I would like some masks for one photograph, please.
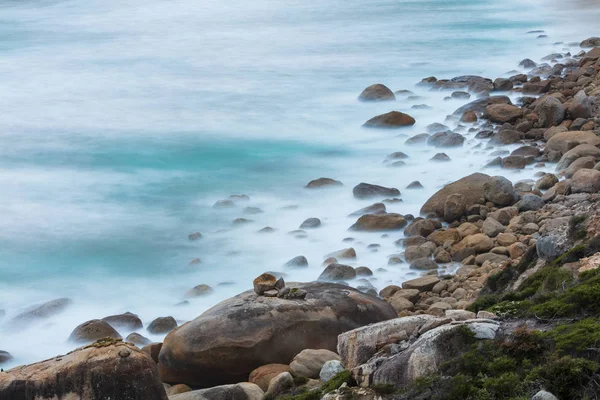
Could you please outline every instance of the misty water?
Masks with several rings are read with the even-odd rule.
[[[0,348],[16,357],[8,366],[38,361],[75,348],[66,340],[74,327],[87,320],[131,310],[147,324],[156,317],[171,315],[181,322],[192,319],[217,302],[252,287],[252,279],[264,271],[283,271],[290,282],[316,280],[326,254],[352,245],[359,254],[354,266],[365,265],[377,272],[370,282],[378,289],[417,276],[406,264],[387,265],[388,257],[403,250],[393,244],[403,234],[357,233],[346,230],[356,220],[346,215],[375,201],[353,199],[352,187],[362,181],[400,188],[403,202],[388,205],[388,211],[417,215],[424,200],[446,183],[476,171],[493,157],[470,132],[463,148],[406,147],[405,139],[444,119],[467,101],[443,99],[450,93],[431,92],[414,84],[429,75],[445,78],[472,73],[494,78],[513,74],[520,59],[528,57],[537,61],[544,55],[566,49],[580,51],[572,43],[593,34],[598,14],[581,1],[568,11],[549,1],[450,0],[238,1],[128,0],[46,1],[4,1],[0,5],[0,311]],[[73,304],[64,313],[23,330],[11,329],[11,318],[35,304],[60,297],[72,298]],[[399,96],[397,103],[362,103],[356,100],[363,87],[382,82],[394,90],[409,89],[422,98],[411,100]],[[392,131],[361,128],[365,120],[393,109],[407,112],[418,120],[414,127]],[[308,181],[324,176],[343,181],[344,187],[313,191],[302,188]],[[187,290],[198,284],[210,284],[215,292],[178,306]],[[320,217],[322,226],[299,238],[290,234],[308,217]],[[212,204],[233,194],[246,194],[251,199],[226,209],[215,209]],[[410,156],[402,168],[391,168],[382,162],[387,154],[401,150]],[[519,172],[487,170],[515,181],[533,177],[533,166]],[[283,269],[284,262],[300,254],[309,258],[307,269]],[[445,165],[427,161],[442,150],[453,160]],[[418,179],[425,189],[407,191],[406,185]],[[245,207],[259,207],[263,213],[247,215]],[[187,240],[192,232],[202,232],[202,240]],[[548,38],[526,32],[543,28]],[[275,229],[274,233],[256,233],[266,225]],[[381,245],[377,252],[367,248],[371,242]],[[253,222],[233,224],[240,216]],[[431,109],[411,109],[423,103]]]

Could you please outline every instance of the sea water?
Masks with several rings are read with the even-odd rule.
[[[404,145],[405,138],[424,131],[428,123],[441,122],[465,101],[443,99],[450,93],[431,92],[414,84],[429,75],[445,78],[473,73],[493,78],[512,75],[520,59],[579,49],[568,42],[593,35],[596,9],[587,2],[572,2],[568,11],[551,2],[501,0],[371,0],[291,1],[189,0],[34,0],[25,2],[6,0],[0,4],[0,308],[7,312],[0,320],[0,350],[9,351],[16,358],[4,367],[33,362],[74,349],[67,339],[74,327],[87,320],[128,311],[138,314],[146,325],[158,316],[173,315],[180,323],[193,318],[217,302],[252,287],[252,279],[264,271],[282,271],[289,282],[317,280],[327,253],[353,245],[359,257],[352,265],[366,265],[376,272],[370,283],[378,289],[419,276],[406,265],[386,265],[389,257],[403,250],[393,244],[403,233],[360,233],[346,231],[355,220],[347,215],[375,201],[354,199],[351,188],[362,181],[401,189],[403,202],[388,205],[388,211],[416,215],[426,199],[446,183],[477,171],[493,157],[469,132],[464,147],[448,149]],[[11,330],[11,318],[35,304],[60,297],[72,298],[74,304],[63,313],[19,331]],[[395,103],[362,103],[356,100],[363,87],[382,82],[394,90],[409,89],[422,98],[411,100],[400,95]],[[400,130],[373,130],[360,127],[368,118],[395,109],[415,116],[416,126]],[[305,183],[322,176],[342,180],[344,186],[327,190],[304,190]],[[214,293],[178,306],[187,290],[198,284],[210,284]],[[290,234],[308,217],[320,217],[322,226],[299,238]],[[251,199],[232,208],[215,209],[212,204],[233,194],[245,194]],[[409,155],[404,167],[392,168],[382,162],[387,154],[400,150]],[[283,263],[299,254],[309,258],[308,269],[283,269]],[[532,166],[523,171],[486,170],[516,180],[533,177]],[[444,151],[453,160],[448,163],[428,162],[435,153]],[[416,179],[425,186],[418,191],[404,188]],[[246,215],[244,207],[259,207],[263,213]],[[202,232],[200,241],[187,240],[192,232]],[[256,233],[266,225],[275,229],[273,233]],[[245,224],[232,223],[240,216],[253,221]],[[527,31],[544,29],[547,39]],[[379,243],[378,252],[366,246]],[[431,109],[411,108],[424,103]],[[162,340],[141,330],[142,335]]]

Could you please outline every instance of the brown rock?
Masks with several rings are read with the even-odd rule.
[[[415,124],[415,119],[409,115],[398,111],[392,111],[372,118],[363,124],[364,127],[375,128],[399,128],[407,126],[411,126]]]
[[[264,391],[266,392],[268,388],[270,381],[276,376],[284,372],[290,372],[291,370],[289,365],[283,364],[268,364],[257,368],[251,372],[248,381],[257,385]]]
[[[598,193],[600,190],[600,171],[593,169],[579,169],[573,176],[571,180],[571,193]]]
[[[421,292],[430,290],[440,281],[438,277],[433,275],[427,275],[422,277],[403,282],[401,287],[404,289],[416,289]]]
[[[441,217],[444,217],[444,209],[447,198],[453,194],[462,194],[464,199],[465,207],[469,207],[474,204],[480,204],[484,199],[483,187],[484,183],[489,179],[489,175],[478,173],[474,173],[450,184],[441,189],[432,196],[423,206],[420,211],[423,214],[434,213]]]
[[[99,339],[106,338],[121,339],[120,334],[108,323],[102,320],[96,320],[91,320],[77,326],[70,335],[68,340],[71,342],[84,344],[87,343],[91,343]]]
[[[360,217],[355,224],[354,224],[348,229],[359,231],[384,231],[401,229],[407,225],[407,221],[402,215],[393,213],[387,213],[385,214],[367,214]]]
[[[326,178],[322,177],[311,181],[305,186],[305,188],[314,189],[314,188],[335,187],[343,186],[342,182],[330,178]]]
[[[392,101],[396,100],[394,93],[386,86],[382,84],[374,84],[364,89],[358,98],[361,101]]]
[[[273,275],[269,273],[264,273],[254,279],[253,284],[255,293],[259,295],[263,295],[267,291],[275,288],[276,283],[278,279]]]
[[[558,133],[549,139],[546,145],[546,152],[551,151],[557,151],[563,154],[581,144],[588,144],[594,146],[600,145],[600,137],[590,131],[569,131]]]
[[[484,117],[488,119],[493,122],[500,123],[509,123],[515,121],[523,115],[523,111],[518,107],[508,104],[493,104],[486,107]]]

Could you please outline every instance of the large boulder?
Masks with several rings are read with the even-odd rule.
[[[524,115],[522,109],[516,106],[508,104],[493,104],[486,107],[485,110],[484,117],[495,123],[510,123],[515,121]]]
[[[372,385],[390,385],[401,387],[413,383],[415,379],[435,374],[443,363],[451,360],[469,348],[474,338],[480,340],[490,340],[495,338],[499,329],[498,322],[487,320],[471,320],[438,326],[424,333],[403,352],[386,358],[376,357],[371,361],[357,367],[352,370],[353,375],[358,383],[364,385],[368,383]],[[473,336],[464,334],[464,326],[473,332]]]
[[[563,120],[565,116],[565,108],[561,102],[557,98],[550,96],[546,96],[538,101],[534,109],[535,112],[538,116],[538,122],[541,127],[547,128],[559,125]]]
[[[478,99],[467,104],[461,107],[454,111],[452,115],[459,118],[462,117],[465,112],[470,111],[477,113],[483,113],[488,105],[497,104],[512,104],[509,97],[505,96],[491,96]]]
[[[580,158],[587,157],[593,157],[598,161],[600,158],[600,149],[593,145],[589,144],[580,144],[563,154],[557,165],[556,169],[559,171],[566,169],[576,160]]]
[[[573,176],[571,180],[571,193],[598,193],[600,190],[600,171],[593,169],[579,169]]]
[[[134,331],[143,327],[143,324],[141,320],[137,315],[130,312],[126,312],[122,314],[108,316],[102,319],[102,320],[106,322],[116,329],[123,329],[127,331]]]
[[[567,108],[572,119],[582,118],[586,119],[592,117],[592,103],[590,98],[586,94],[583,90],[580,90],[567,105]]]
[[[546,151],[555,151],[564,154],[579,145],[584,144],[588,144],[594,146],[600,145],[600,138],[592,131],[567,131],[558,133],[551,137],[547,142],[546,147]]]
[[[333,263],[328,265],[318,278],[319,281],[336,281],[353,279],[356,277],[356,273],[355,269],[351,266],[335,263]]]
[[[261,388],[252,383],[243,382],[235,384],[217,386],[206,389],[192,391],[171,396],[169,396],[169,400],[263,400],[265,394]]]
[[[353,188],[353,194],[355,198],[364,199],[377,196],[386,197],[391,197],[398,196],[401,194],[399,190],[395,188],[389,188],[373,184],[370,184],[362,182]]]
[[[201,387],[244,381],[252,370],[262,365],[273,363],[287,364],[295,355],[307,348],[327,349],[335,352],[338,334],[371,323],[378,322],[396,317],[394,309],[384,301],[349,287],[326,282],[314,282],[301,284],[288,283],[286,287],[307,291],[306,300],[288,300],[277,298],[259,297],[252,289],[218,304],[195,319],[170,332],[165,339],[159,357],[159,368],[163,382],[181,383]]]
[[[382,84],[374,84],[364,89],[358,98],[361,101],[392,101],[396,99],[394,93],[386,86]]]
[[[376,116],[370,119],[363,124],[364,127],[375,128],[399,128],[407,126],[411,126],[415,124],[415,119],[409,115],[398,111],[392,111],[390,112]]]
[[[600,37],[591,37],[584,40],[580,43],[580,47],[585,48],[600,47]]]
[[[58,399],[62,400],[73,399],[98,400],[167,400],[167,395],[158,374],[156,363],[133,345],[114,340],[104,340],[76,350],[63,356],[59,356],[33,364],[14,368],[0,374],[0,399],[12,400],[21,399]]]
[[[453,194],[462,194],[466,208],[474,204],[478,204],[484,200],[484,192],[483,187],[490,177],[488,175],[480,173],[474,173],[450,184],[441,189],[432,196],[422,207],[420,211],[422,214],[435,213],[440,217],[444,217],[444,209],[447,198]]]
[[[350,230],[365,231],[380,231],[397,230],[401,229],[407,225],[407,220],[401,214],[389,213],[384,214],[369,214],[363,215],[349,228]]]
[[[515,201],[515,192],[512,182],[506,178],[501,176],[495,176],[488,179],[483,186],[485,200],[502,207],[512,205]]]

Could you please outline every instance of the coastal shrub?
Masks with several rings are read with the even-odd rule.
[[[597,394],[600,389],[600,387],[596,381],[599,367],[598,363],[593,361],[582,358],[574,358],[570,356],[567,356],[553,360],[532,370],[527,379],[531,381],[540,381],[546,389],[561,399],[582,399],[589,398],[593,394]]]
[[[477,298],[472,304],[468,306],[467,310],[471,311],[476,313],[481,310],[486,310],[498,303],[500,299],[500,297],[496,295],[482,295]]]
[[[275,399],[279,400],[319,400],[326,394],[339,388],[342,384],[346,383],[350,386],[355,384],[351,375],[351,372],[347,370],[344,370],[335,375],[335,376],[325,383],[319,388],[314,390],[309,390],[305,392],[297,394],[292,395],[280,396]],[[263,400],[271,400],[266,398]]]

